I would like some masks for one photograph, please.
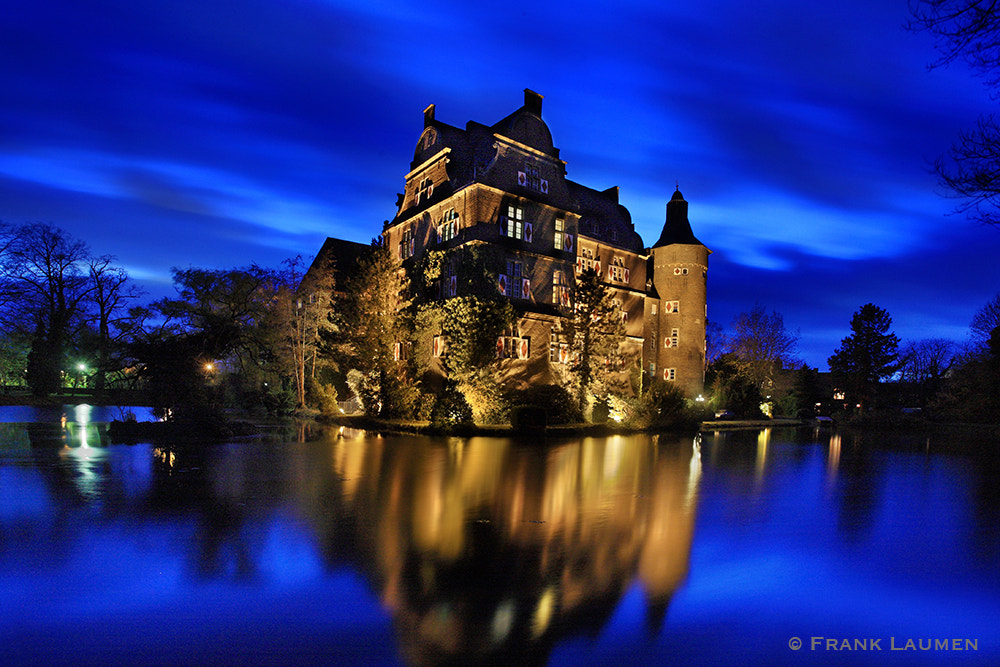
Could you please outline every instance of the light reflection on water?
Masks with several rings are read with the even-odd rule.
[[[791,636],[885,637],[879,661],[905,665],[937,658],[888,652],[889,636],[978,637],[979,647],[962,664],[994,664],[1000,655],[998,568],[1000,552],[994,464],[965,456],[866,448],[836,432],[772,430],[704,434],[699,438],[619,436],[533,443],[501,438],[431,438],[332,431],[307,442],[272,441],[215,445],[116,445],[73,429],[6,424],[0,439],[0,662],[169,663],[197,662],[420,664],[498,659],[557,664],[728,664],[737,659],[757,663],[868,664],[872,656],[791,651]],[[310,428],[302,426],[290,438],[309,440]]]

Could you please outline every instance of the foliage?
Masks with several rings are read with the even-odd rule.
[[[764,401],[759,386],[742,371],[739,361],[731,352],[722,356],[710,365],[706,374],[706,382],[711,388],[714,406],[718,409],[730,410],[736,418],[755,419],[763,417],[760,407]]]
[[[378,415],[381,410],[381,392],[378,380],[377,373],[373,371],[366,374],[356,369],[350,369],[347,374],[347,383],[353,394],[358,399],[362,411],[369,415]]]
[[[509,391],[506,395],[506,401],[514,410],[518,407],[528,406],[541,409],[545,411],[548,424],[563,424],[582,423],[583,415],[578,404],[570,393],[565,387],[558,385],[536,385],[521,389]]]
[[[7,386],[20,386],[26,383],[25,372],[30,346],[30,340],[15,332],[9,332],[4,343],[0,347],[0,385]]]
[[[307,380],[307,398],[309,406],[315,406],[321,413],[328,414],[336,414],[339,410],[338,397],[338,393],[334,385],[322,382],[315,378],[309,377]]]
[[[73,239],[60,229],[46,224],[36,223],[14,228],[4,227],[2,239],[4,253],[0,257],[0,285],[2,289],[3,321],[6,329],[32,334],[27,370],[27,381],[36,395],[47,395],[62,385],[61,375],[66,363],[66,351],[71,341],[84,325],[85,301],[90,293],[90,285],[83,267],[90,252],[84,242]]]
[[[852,317],[851,326],[852,334],[842,340],[841,345],[827,361],[836,379],[844,383],[846,389],[856,395],[864,408],[876,399],[877,385],[898,370],[898,354],[899,338],[889,330],[893,321],[888,312],[870,303],[861,307]]]
[[[909,342],[900,348],[899,359],[899,383],[902,387],[909,388],[910,395],[903,397],[908,405],[923,407],[937,392],[957,360],[957,347],[953,341],[941,338],[933,338]]]
[[[706,320],[706,363],[709,364],[713,362],[726,352],[726,338],[724,330],[721,324],[713,320]]]
[[[447,381],[443,391],[435,403],[430,416],[431,424],[437,427],[446,429],[458,426],[472,424],[474,420],[472,408],[455,382]]]
[[[980,0],[909,0],[911,19],[908,26],[913,31],[927,32],[935,38],[935,47],[940,55],[932,66],[947,65],[956,61],[963,61],[982,79],[994,98],[1000,94],[1000,15],[993,3]],[[975,128],[961,133],[947,155],[938,158],[934,164],[934,170],[943,186],[966,202],[958,208],[975,220],[990,224],[1000,223],[997,207],[1000,202],[1000,126],[994,114],[979,117]]]
[[[571,361],[568,376],[563,384],[575,395],[576,402],[585,413],[595,401],[604,401],[609,394],[624,395],[628,393],[628,378],[621,378],[621,372],[636,362],[624,353],[625,329],[621,314],[613,299],[611,291],[592,268],[578,275],[574,292],[574,306],[572,311],[566,310],[556,329],[558,336],[569,344]]]
[[[516,312],[510,302],[503,299],[468,296],[456,296],[430,307],[435,309],[439,315],[440,330],[447,340],[447,353],[444,358],[444,365],[450,377],[475,384],[475,377],[483,371],[497,366],[497,339],[502,336],[516,324]]]
[[[795,371],[792,388],[790,395],[790,401],[783,413],[802,419],[817,416],[817,405],[819,405],[820,412],[828,415],[829,407],[824,405],[824,400],[829,398],[823,395],[819,380],[819,372],[817,368],[812,368],[807,365],[803,365]]]
[[[357,371],[364,380],[347,378],[352,389],[361,388],[363,393],[356,393],[366,413],[372,415],[409,417],[419,404],[420,397],[415,362],[409,353],[415,329],[409,294],[409,279],[380,237],[374,240],[368,251],[358,261],[357,270],[345,284],[346,297],[334,317],[339,334],[321,333],[326,351],[341,367]]]
[[[95,389],[104,390],[107,376],[126,365],[124,357],[124,343],[137,332],[137,322],[129,316],[129,307],[142,295],[142,291],[132,283],[126,271],[114,265],[114,257],[107,255],[88,258],[87,265],[91,287],[91,301],[93,308],[89,321],[96,326],[96,360]]]
[[[930,403],[931,412],[941,419],[964,422],[983,423],[1000,423],[1000,327],[993,329],[993,334],[985,348],[979,348],[958,362],[943,384],[941,389]]]
[[[508,300],[498,295],[495,277],[500,268],[501,257],[495,248],[480,246],[465,246],[445,251],[429,251],[416,267],[420,285],[416,342],[423,350],[429,347],[429,337],[439,333],[445,339],[447,350],[440,360],[449,380],[464,397],[477,423],[506,423],[509,419],[509,405],[504,398],[499,375],[501,369],[497,355],[497,339],[515,329],[518,314]],[[447,279],[449,287],[443,294],[441,286]]]
[[[334,302],[335,274],[335,260],[331,258],[319,258],[311,271],[306,272],[301,256],[285,261],[267,323],[277,333],[273,353],[282,373],[292,378],[295,390],[295,405],[299,408],[307,408],[307,385],[316,375],[317,368],[327,360],[318,354],[322,336],[337,334],[337,328],[331,319]]]
[[[495,373],[492,369],[485,369],[477,373],[463,375],[461,380],[456,380],[457,387],[463,393],[471,408],[476,422],[484,424],[501,424],[509,422],[511,406],[506,398],[503,385],[497,381]]]

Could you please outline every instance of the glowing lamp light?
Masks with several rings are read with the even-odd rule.
[[[210,362],[206,363],[205,363],[204,367],[205,371],[210,372],[214,371],[214,364]]]

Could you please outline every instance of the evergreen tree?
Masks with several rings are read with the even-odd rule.
[[[364,380],[365,394],[370,397],[363,405],[364,412],[372,415],[409,417],[415,409],[418,398],[415,372],[410,362],[414,327],[409,290],[410,280],[380,236],[373,241],[371,247],[358,261],[357,271],[346,284],[346,298],[336,317],[339,335],[325,335],[327,350],[346,368],[356,370]]]
[[[844,383],[844,388],[857,398],[862,407],[868,407],[876,399],[878,385],[897,370],[899,338],[889,331],[893,320],[887,311],[869,303],[861,307],[853,316],[851,322],[852,334],[842,340],[841,345],[827,361],[836,379]]]
[[[625,329],[620,307],[615,301],[610,290],[593,269],[588,269],[578,276],[573,296],[573,311],[566,311],[557,328],[558,336],[568,343],[571,360],[568,377],[565,381],[586,415],[588,406],[595,400],[602,401],[611,393],[623,394],[628,392],[628,380],[621,377],[621,372],[634,360],[628,358],[624,351]]]

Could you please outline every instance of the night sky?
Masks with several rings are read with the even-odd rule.
[[[838,3],[736,1],[571,3],[512,3],[279,0],[13,1],[0,8],[0,218],[11,223],[42,221],[61,227],[100,254],[112,254],[155,297],[171,294],[170,267],[274,266],[299,253],[309,261],[329,235],[367,243],[392,216],[422,128],[424,107],[434,103],[438,120],[463,128],[468,119],[491,125],[522,105],[524,87],[544,95],[543,116],[573,180],[601,191],[616,184],[646,245],[656,241],[676,182],[689,202],[693,231],[710,249],[709,318],[725,326],[756,303],[782,314],[788,330],[800,333],[799,357],[820,370],[849,329],[851,314],[868,301],[888,310],[901,340],[941,337],[964,341],[974,311],[1000,292],[1000,229],[981,226],[952,213],[959,202],[945,198],[928,166],[982,113],[995,110],[985,87],[962,65],[928,70],[935,54],[930,36],[906,32],[907,1],[844,0]]]

